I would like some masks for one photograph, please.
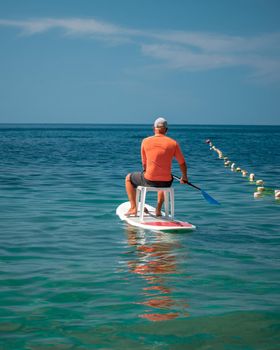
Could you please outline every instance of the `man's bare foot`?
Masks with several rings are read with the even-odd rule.
[[[157,210],[156,211],[156,216],[158,217],[162,216],[162,215],[161,211]]]
[[[137,214],[137,210],[133,208],[130,208],[126,214],[124,215],[128,217],[131,216],[136,216]]]
[[[137,210],[133,208],[130,208],[126,214],[124,215],[127,216],[137,216]],[[144,213],[149,214],[149,212],[147,208],[145,206],[144,208]]]

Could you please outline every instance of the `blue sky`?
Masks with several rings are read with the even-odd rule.
[[[170,123],[197,124],[280,124],[279,92],[280,84],[280,23],[279,19],[280,1],[276,0],[143,0],[139,1],[133,0],[0,0],[0,123],[150,123],[159,115],[166,116]]]

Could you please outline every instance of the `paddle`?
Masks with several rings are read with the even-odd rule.
[[[206,192],[200,188],[196,186],[189,182],[187,182],[185,183],[192,187],[200,191],[203,196],[205,199],[206,200],[211,204],[218,205],[220,205],[220,203],[212,197]],[[179,177],[175,175],[171,175],[175,178],[180,181],[180,177]]]

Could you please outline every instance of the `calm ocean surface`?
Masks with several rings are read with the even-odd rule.
[[[152,134],[151,126],[53,125],[1,125],[0,131],[0,349],[32,350],[53,349],[246,349],[280,349],[280,228],[280,201],[276,201],[270,190],[260,199],[252,198],[256,187],[238,173],[231,172],[204,141],[208,138],[241,168],[253,173],[272,189],[280,188],[280,126],[171,126],[168,135],[178,140],[188,163],[190,181],[204,189],[222,204],[218,207],[209,205],[197,190],[174,182],[176,218],[196,224],[197,231],[183,234],[164,234],[134,229],[121,222],[115,214],[116,207],[126,200],[124,178],[129,171],[140,170],[140,145],[142,138]],[[173,172],[180,175],[175,162]],[[154,205],[155,199],[151,194],[150,203]]]

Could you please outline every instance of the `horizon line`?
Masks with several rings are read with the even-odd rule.
[[[106,126],[111,125],[115,126],[120,125],[135,125],[135,126],[139,125],[148,126],[153,125],[153,123],[135,123],[123,122],[119,123],[115,122],[103,122],[105,123],[94,122],[90,123],[86,122],[48,122],[12,122],[6,123],[8,122],[0,122],[0,126],[11,125],[104,125]],[[204,126],[280,126],[280,124],[234,124],[212,123],[213,124],[205,123],[170,123],[169,121],[169,125],[183,125]]]

